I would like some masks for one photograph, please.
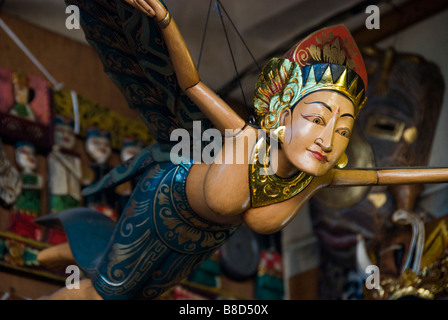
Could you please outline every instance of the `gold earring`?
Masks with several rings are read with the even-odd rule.
[[[276,140],[279,144],[282,144],[284,140],[285,136],[285,131],[286,127],[284,126],[280,126],[273,130],[270,135],[272,139]]]
[[[345,168],[348,163],[348,158],[346,154],[347,153],[343,153],[343,154],[339,160],[336,165],[337,168],[341,169]]]

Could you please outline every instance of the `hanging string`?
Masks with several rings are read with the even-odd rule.
[[[236,33],[242,42],[253,61],[261,73],[261,68],[257,61],[253,55],[238,29],[232,20],[222,4],[220,0],[215,0],[215,6],[217,13],[220,18],[226,39],[232,59],[236,74],[245,105],[249,113],[249,117],[248,122],[254,124],[255,122],[255,118],[253,112],[253,110],[249,108],[246,100],[240,77],[233,52],[223,18],[223,14],[221,12],[221,8],[227,17]],[[202,38],[197,66],[198,72],[200,65],[203,51],[205,40],[206,34],[208,27],[212,4],[214,0],[210,0],[205,24]]]
[[[219,0],[216,3],[216,9],[221,21],[223,29],[229,49],[230,53],[233,63],[236,75],[239,81],[239,85],[243,99],[244,103],[250,114],[251,112],[246,100],[243,88],[240,78],[238,70],[235,59],[231,45],[230,40],[228,36],[227,30],[223,19],[223,15],[221,14],[220,7],[222,5]]]
[[[222,4],[220,0],[217,0],[217,1],[222,9],[223,11],[226,15],[233,28],[242,42],[245,47],[247,51],[251,57],[254,63],[257,67],[260,72],[263,70],[261,68],[248,46],[244,40],[244,39],[236,26],[233,22],[226,10]]]
[[[44,75],[49,81],[55,89],[59,89],[63,87],[63,83],[58,83],[52,76],[45,68],[30,51],[23,43],[14,33],[0,17],[0,26],[15,43],[24,53],[34,64]]]
[[[205,42],[206,32],[208,28],[210,14],[213,0],[210,0],[207,14],[206,21],[204,28],[201,44],[200,49],[198,61],[197,68],[198,72],[199,70],[199,69],[201,61],[204,45]]]
[[[64,84],[57,82],[54,78],[38,60],[11,29],[8,26],[0,17],[0,26],[5,32],[32,62],[44,75],[51,84],[54,90],[58,90],[63,88]],[[75,133],[79,133],[80,128],[79,109],[77,94],[73,91],[71,91],[71,96],[72,100],[74,117],[75,127]]]

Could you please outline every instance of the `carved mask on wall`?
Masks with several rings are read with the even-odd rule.
[[[400,54],[391,49],[384,51],[372,47],[363,49],[364,58],[369,76],[369,86],[367,92],[369,99],[365,108],[360,114],[347,151],[349,159],[348,167],[374,167],[423,166],[427,165],[443,97],[444,89],[443,79],[437,66],[416,55]],[[379,237],[383,229],[392,224],[390,217],[398,209],[413,210],[418,195],[422,187],[418,185],[413,186],[379,187],[360,187],[333,189],[320,192],[310,203],[315,230],[325,251],[339,258],[346,258],[353,263],[354,246],[356,242],[356,234],[361,233],[367,241]]]

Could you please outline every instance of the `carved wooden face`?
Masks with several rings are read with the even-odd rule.
[[[321,90],[311,93],[299,101],[292,111],[285,112],[282,121],[285,126],[285,137],[282,148],[286,157],[290,163],[300,170],[308,174],[315,176],[322,176],[334,168],[346,149],[349,141],[354,122],[354,107],[351,101],[341,94],[334,91]]]
[[[37,160],[34,148],[30,146],[26,145],[25,145],[18,147],[16,150],[16,160],[19,167],[23,170],[27,172],[30,172],[35,170],[37,166]]]
[[[55,144],[63,148],[67,149],[71,149],[74,147],[75,143],[75,136],[73,128],[71,126],[63,124],[58,124],[54,126],[54,140]]]
[[[100,164],[104,164],[108,159],[112,152],[110,141],[107,137],[100,137],[94,136],[90,137],[86,140],[86,149],[88,154],[94,159],[96,163]]]
[[[120,157],[123,162],[124,162],[135,156],[135,155],[141,151],[141,147],[137,145],[131,145],[123,148],[120,154]]]

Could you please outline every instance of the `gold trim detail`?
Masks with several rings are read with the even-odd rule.
[[[442,220],[433,231],[425,242],[422,258],[422,263],[421,265],[422,269],[436,263],[438,259],[442,256],[443,252],[448,248],[448,229],[445,220]]]
[[[171,16],[168,10],[165,16],[162,20],[157,22],[158,26],[162,29],[166,28],[170,23],[172,18],[171,17]]]
[[[445,298],[448,294],[448,230],[446,222],[442,220],[426,240],[422,259],[422,266],[421,271],[416,274],[411,269],[407,269],[397,278],[389,278],[382,280],[379,290],[364,290],[365,298],[371,300],[382,300],[386,299],[393,300],[399,299],[404,297],[413,296],[423,299],[434,300],[434,299]]]
[[[249,183],[252,207],[261,207],[282,202],[289,199],[303,191],[309,184],[314,177],[307,175],[303,172],[298,173],[296,176],[289,178],[281,178],[277,176],[269,164],[270,152],[270,146],[264,138],[260,138],[255,146],[251,156],[251,161],[249,167]]]

